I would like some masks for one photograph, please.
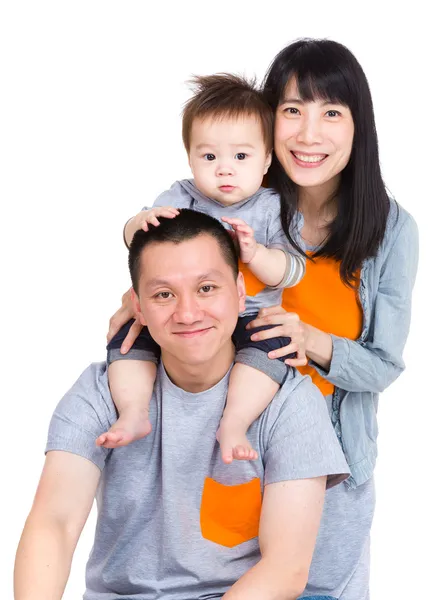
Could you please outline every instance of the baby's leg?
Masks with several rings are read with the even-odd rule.
[[[149,434],[152,428],[149,418],[149,407],[155,381],[157,368],[155,363],[142,360],[117,360],[108,366],[108,377],[112,398],[118,410],[119,417],[109,430],[97,438],[96,445],[108,448],[113,448],[124,446]]]
[[[229,463],[234,459],[253,460],[257,458],[257,454],[248,441],[246,435],[248,427],[263,411],[268,405],[279,388],[286,378],[289,368],[284,364],[283,359],[270,359],[267,353],[290,343],[290,338],[276,338],[256,342],[251,340],[251,334],[273,326],[268,326],[247,330],[245,326],[257,316],[255,314],[239,318],[233,337],[236,348],[236,363],[231,372],[227,403],[217,436],[224,462]]]
[[[126,445],[149,434],[151,430],[151,424],[149,418],[149,406],[156,376],[157,364],[160,354],[160,349],[148,332],[147,327],[143,327],[128,354],[121,354],[121,346],[133,322],[132,319],[122,327],[109,343],[107,347],[108,377],[111,394],[119,414],[119,418],[108,431],[102,434],[96,441],[96,445],[112,448]]]
[[[233,459],[248,460],[258,459],[257,453],[252,447],[247,438],[246,433],[249,427],[265,409],[271,401],[279,388],[279,384],[274,381],[265,373],[245,364],[236,363],[231,372],[226,405],[217,435],[221,450],[222,458],[225,463],[231,463]]]

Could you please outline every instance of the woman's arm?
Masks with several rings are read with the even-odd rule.
[[[347,391],[360,391],[381,392],[397,378],[404,369],[402,354],[409,331],[412,291],[416,275],[418,259],[418,231],[414,220],[408,215],[387,255],[385,263],[382,269],[376,299],[370,309],[374,316],[374,323],[364,343],[326,333],[302,322],[305,351],[310,363],[326,380]],[[250,324],[256,326],[277,323],[279,327],[259,333],[264,339],[278,335],[291,337],[290,316],[276,307],[274,313],[272,308],[268,316],[257,319]]]
[[[333,354],[333,343],[331,335],[306,323],[302,323],[303,331],[303,335],[305,342],[305,352],[308,359],[324,370],[329,370]]]
[[[109,330],[107,334],[107,343],[111,340],[121,328],[125,324],[132,319],[135,319],[120,349],[121,353],[127,353],[134,343],[143,327],[139,320],[136,317],[136,313],[133,306],[132,299],[132,287],[122,295],[122,305],[111,318],[109,322]]]
[[[338,387],[347,391],[362,391],[381,392],[395,380],[404,369],[403,352],[409,331],[411,314],[412,293],[418,265],[418,229],[412,217],[408,214],[389,250],[381,272],[376,298],[370,309],[374,316],[374,322],[365,342],[352,341],[346,338],[331,335],[333,350],[329,367],[320,365],[310,357],[314,361],[310,363],[325,378]],[[322,347],[319,343],[318,350]]]

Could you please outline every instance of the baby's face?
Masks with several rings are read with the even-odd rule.
[[[231,205],[248,198],[254,194],[260,186],[264,175],[268,170],[271,160],[271,152],[267,151],[264,141],[261,124],[257,118],[252,116],[242,116],[234,119],[226,117],[218,118],[195,119],[192,126],[190,144],[189,161],[196,186],[204,195],[217,201],[224,205]]]

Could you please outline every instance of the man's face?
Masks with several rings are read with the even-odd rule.
[[[236,324],[239,312],[244,309],[245,293],[243,278],[240,272],[236,282],[232,269],[226,262],[215,239],[206,233],[195,238],[176,244],[169,242],[152,244],[144,249],[141,258],[141,271],[139,285],[139,298],[135,302],[142,324],[148,326],[151,335],[161,347],[163,359],[170,356],[173,361],[194,366],[211,361],[230,348],[232,334]]]
[[[255,116],[243,116],[236,118],[215,118],[195,119],[192,126],[190,140],[189,162],[194,178],[195,184],[204,195],[217,201],[226,206],[232,205],[250,197],[257,192],[259,188],[271,162],[271,152],[266,149],[261,123]]]

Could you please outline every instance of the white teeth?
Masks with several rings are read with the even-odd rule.
[[[326,155],[304,155],[294,152],[292,153],[300,160],[304,162],[311,163],[316,163],[321,161],[326,158]]]

